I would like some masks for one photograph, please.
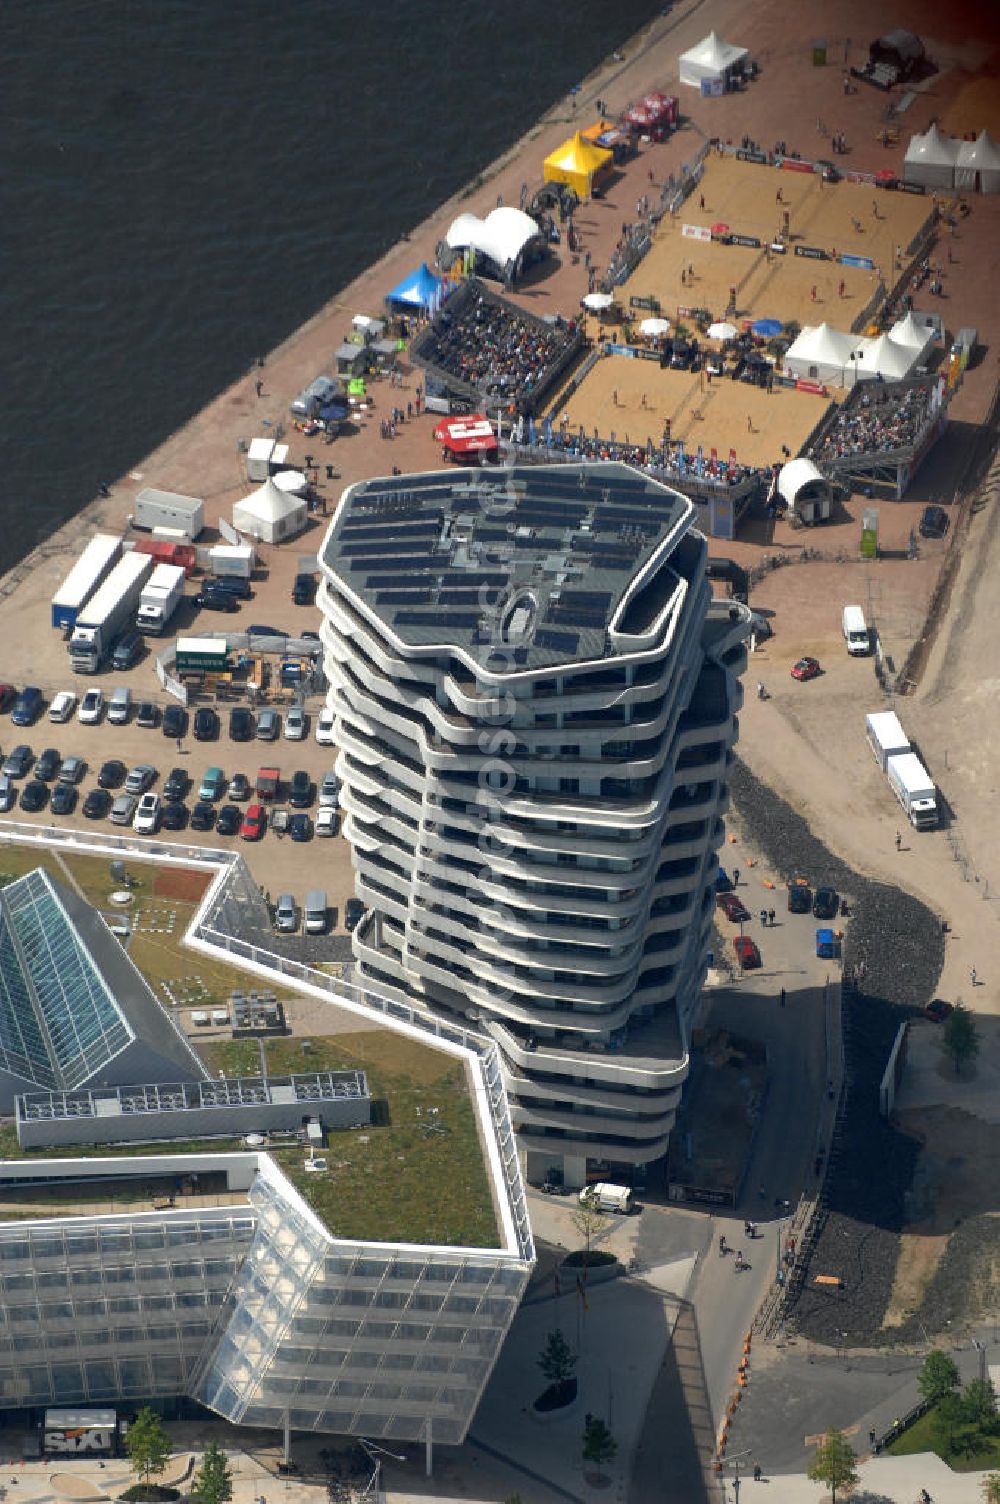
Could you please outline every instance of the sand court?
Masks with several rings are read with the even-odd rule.
[[[554,421],[577,431],[582,424],[585,433],[645,445],[649,440],[658,445],[663,437],[665,420],[670,419],[670,439],[683,441],[690,450],[701,445],[707,458],[714,447],[722,459],[734,448],[738,463],[750,466],[766,465],[782,459],[782,444],[795,454],[829,407],[828,399],[808,393],[777,387],[770,396],[763,388],[727,378],[708,380],[704,373],[661,369],[655,361],[612,355],[600,360]]]

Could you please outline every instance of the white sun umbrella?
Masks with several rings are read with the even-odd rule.
[[[723,341],[735,338],[738,333],[737,328],[731,323],[727,321],[719,321],[710,325],[707,332],[709,337]]]
[[[582,300],[583,306],[591,311],[598,312],[608,311],[614,304],[614,298],[612,294],[600,292],[594,292],[586,295]]]
[[[651,317],[643,320],[639,327],[640,333],[646,336],[655,337],[664,335],[670,330],[670,320],[660,317]]]

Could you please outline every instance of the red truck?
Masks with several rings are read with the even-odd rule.
[[[190,578],[196,566],[197,558],[197,550],[193,545],[149,538],[136,540],[134,547],[135,552],[152,556],[157,562],[178,565],[184,568],[186,577]]]
[[[278,795],[280,787],[280,769],[263,767],[257,773],[255,787],[255,792],[258,799],[265,801],[273,801]]]

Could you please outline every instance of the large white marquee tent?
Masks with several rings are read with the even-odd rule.
[[[929,187],[950,188],[954,186],[960,143],[941,134],[933,123],[925,134],[912,137],[906,152],[903,175],[906,181],[922,184]]]
[[[308,513],[306,499],[283,490],[276,485],[272,477],[255,491],[233,506],[233,526],[242,533],[266,543],[275,543],[301,532],[306,525]]]
[[[543,245],[540,229],[535,220],[519,209],[507,206],[494,208],[483,220],[470,213],[460,214],[451,224],[446,237],[447,245],[454,251],[463,252],[469,248],[484,257],[504,280],[511,281],[517,276],[530,252],[541,249]]]
[[[679,57],[679,82],[699,89],[703,80],[724,81],[739,69],[748,55],[748,49],[725,42],[712,30],[707,37]]]
[[[984,194],[1000,193],[1000,150],[987,131],[983,130],[979,137],[973,142],[960,142],[955,173],[955,185],[959,190],[973,191],[977,189]]]
[[[799,378],[837,385],[844,385],[853,382],[851,357],[863,342],[853,335],[839,332],[825,323],[818,326],[807,326],[802,330],[785,355],[785,368],[791,374]]]

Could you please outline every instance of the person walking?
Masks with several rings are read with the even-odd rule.
[[[776,915],[776,911],[772,908],[768,910],[768,917],[769,927],[774,927]]]
[[[970,967],[970,983],[974,988],[977,984],[977,971],[975,967]]]
[[[738,886],[739,880],[739,869],[734,866],[733,873],[733,882],[734,888]]]
[[[895,837],[895,847],[897,852],[901,851],[902,843],[902,837],[901,832],[897,829]]]
[[[760,918],[762,926],[766,928],[768,916],[767,910],[762,908],[760,911]]]

